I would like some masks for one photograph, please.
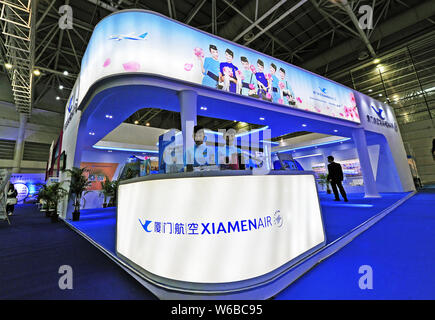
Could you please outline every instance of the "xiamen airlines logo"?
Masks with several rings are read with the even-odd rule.
[[[144,223],[142,223],[142,222],[139,218],[139,221],[143,228],[146,232],[151,232],[153,231],[149,229],[149,226],[152,222],[153,221],[147,220],[146,219]]]
[[[327,90],[328,89],[319,87],[320,91],[324,93],[325,94],[327,94]]]
[[[381,107],[377,108],[373,105],[371,105],[371,107],[377,115],[381,120],[385,120],[385,117],[382,115],[384,111]]]
[[[366,114],[368,122],[376,125],[394,129],[397,133],[398,129],[397,123],[393,122],[387,121],[385,116],[384,115],[384,109],[381,107],[375,107],[375,105],[371,104],[370,107],[373,110],[377,117],[374,116],[370,114]]]
[[[274,214],[264,217],[240,220],[221,222],[191,222],[187,223],[183,222],[153,221],[145,219],[138,219],[141,227],[146,233],[151,233],[177,235],[190,235],[194,236],[209,235],[214,235],[245,232],[251,232],[276,227],[281,228],[284,220],[279,210],[276,210]]]

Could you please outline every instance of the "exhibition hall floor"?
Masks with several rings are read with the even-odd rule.
[[[17,205],[14,215],[10,217],[12,225],[0,220],[0,299],[60,299],[64,300],[77,299],[156,299],[152,294],[133,278],[115,264],[89,242],[75,232],[66,227],[63,222],[53,223],[40,212],[34,204]],[[65,265],[71,266],[73,273],[73,290],[61,290],[58,284],[60,279],[59,268]]]
[[[274,298],[279,299],[435,299],[435,277],[432,272],[435,261],[435,253],[433,249],[435,221],[435,189],[426,189],[413,196],[391,212],[384,218],[336,253],[319,264]],[[88,241],[62,223],[53,224],[33,205],[18,205],[10,227],[5,223],[0,223],[0,280],[1,286],[0,299],[156,299],[153,295]],[[320,199],[329,243],[339,238],[368,219],[395,204],[408,194],[383,194],[381,199],[364,199],[361,194],[351,194],[349,203],[333,202],[330,195],[321,193]],[[70,222],[72,227],[107,250],[109,255],[114,254],[115,244],[116,211],[112,208],[83,210],[80,222]],[[61,265],[70,265],[74,273],[74,290],[60,290],[57,284],[61,275],[58,271]],[[373,270],[373,290],[361,290],[357,284],[361,275],[357,272],[361,265],[370,265]]]

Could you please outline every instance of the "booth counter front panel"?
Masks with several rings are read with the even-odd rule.
[[[326,241],[323,222],[314,175],[306,172],[276,172],[265,175],[254,175],[249,171],[225,171],[221,172],[196,172],[166,175],[158,175],[129,180],[120,185],[118,195],[116,249],[118,256],[142,273],[145,278],[162,287],[183,292],[214,293],[243,290],[261,285],[267,290],[267,283],[287,270],[302,258],[325,245]]]

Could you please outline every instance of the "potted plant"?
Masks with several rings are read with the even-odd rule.
[[[329,184],[328,175],[326,174],[321,174],[319,175],[319,179],[318,181],[321,186],[324,191],[325,187],[326,185],[326,192],[329,194],[331,194],[330,186]]]
[[[109,202],[108,206],[117,206],[117,196],[118,188],[120,181],[121,180],[113,180],[112,183],[112,196]]]
[[[61,185],[63,184],[59,182],[54,182],[52,183],[46,187],[46,192],[48,204],[48,211],[50,212],[51,222],[55,223],[56,222],[58,221],[58,215],[57,210],[59,201],[63,199],[68,193]]]
[[[82,196],[88,192],[87,187],[92,184],[84,174],[88,170],[85,168],[80,168],[74,167],[65,171],[69,173],[71,177],[70,186],[70,193],[74,195],[74,204],[73,221],[78,221],[80,218],[80,205]]]
[[[45,212],[46,217],[49,217],[48,202],[48,196],[47,186],[44,184],[40,184],[41,188],[38,190],[37,199],[38,201],[41,205],[40,210],[41,212]]]
[[[103,204],[103,208],[105,208],[109,205],[108,204],[107,202],[108,198],[113,197],[114,193],[113,182],[106,176],[105,175],[105,179],[102,183],[101,181],[101,188],[102,188],[100,192],[103,195],[104,199]]]

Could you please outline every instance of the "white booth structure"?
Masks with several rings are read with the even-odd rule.
[[[138,10],[118,11],[105,18],[96,26],[83,59],[81,71],[67,104],[63,135],[62,150],[66,155],[66,168],[79,167],[85,154],[104,144],[102,140],[138,109],[156,108],[180,112],[184,144],[192,140],[192,128],[185,124],[190,121],[196,124],[198,115],[258,124],[269,127],[273,137],[304,130],[352,139],[361,168],[364,194],[368,197],[378,197],[380,192],[403,192],[415,190],[397,123],[391,107],[354,90],[292,65],[196,29],[153,12]],[[325,245],[326,239],[315,179],[311,167],[305,172],[268,172],[262,176],[247,170],[162,174],[127,180],[120,184],[118,193],[116,253],[121,260],[144,278],[157,296],[165,298],[178,297],[269,298],[287,286],[283,277],[295,264]],[[62,213],[63,219],[71,219],[72,208],[65,202]],[[376,172],[373,165],[372,149],[376,151]],[[60,180],[68,180],[63,173]],[[278,151],[286,148],[273,147]]]

